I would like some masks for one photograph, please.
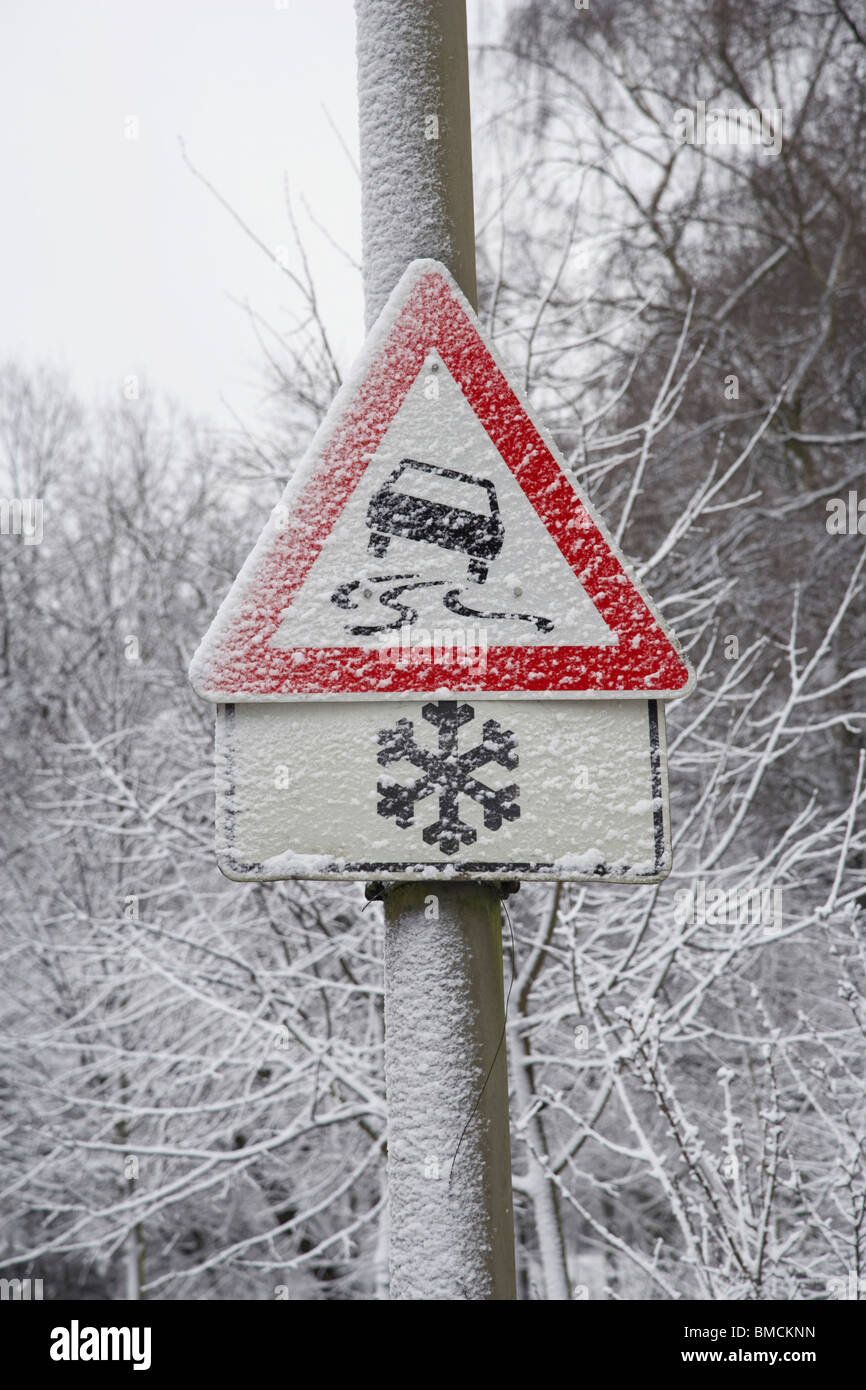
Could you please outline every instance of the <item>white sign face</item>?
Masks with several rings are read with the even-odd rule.
[[[651,883],[662,880],[671,868],[663,705],[655,701],[525,701],[445,699],[391,702],[263,703],[219,707],[217,723],[218,855],[221,871],[236,880],[317,879],[520,878]]]

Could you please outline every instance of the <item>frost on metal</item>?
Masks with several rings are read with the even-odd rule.
[[[410,260],[429,256],[446,264],[473,297],[475,269],[461,264],[461,245],[474,246],[467,76],[439,26],[439,7],[396,0],[356,0],[358,78],[364,256],[364,281],[368,326],[373,323]]]
[[[219,862],[226,875],[243,881],[288,878],[442,879],[511,877],[587,881],[659,882],[671,869],[663,709],[660,704],[629,701],[454,701],[436,701],[238,704],[220,710],[217,726]]]
[[[493,1266],[511,1232],[511,1210],[506,1212],[507,1231],[497,1228],[492,1188],[511,1171],[508,1155],[485,1153],[488,1134],[487,1095],[474,1113],[502,1021],[487,1019],[488,1035],[482,1039],[475,1011],[466,1007],[472,991],[471,936],[485,931],[482,922],[473,922],[471,934],[453,913],[452,901],[446,892],[436,898],[439,919],[427,920],[416,906],[395,915],[386,930],[386,1077],[391,1119],[388,1160],[391,1243],[391,1298],[439,1300],[486,1299],[493,1296]]]

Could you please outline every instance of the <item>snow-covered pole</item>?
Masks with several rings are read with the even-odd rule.
[[[465,0],[355,0],[362,194],[364,280],[367,326],[371,326],[407,265],[416,258],[432,257],[446,264],[473,307],[477,305],[469,93]]]
[[[494,884],[432,882],[398,884],[385,891],[385,1069],[389,1113],[390,1297],[396,1299],[515,1299],[514,1245],[503,988],[500,898]],[[371,326],[408,263],[419,257],[433,257],[447,266],[472,304],[477,304],[465,0],[356,0],[364,272],[367,323]]]
[[[385,895],[385,1069],[389,1113],[390,1297],[401,1299],[511,1299],[515,1298],[514,1248],[506,1055],[502,1037],[504,1011],[501,940],[501,910],[498,895],[485,883],[436,885],[428,882],[394,885]]]

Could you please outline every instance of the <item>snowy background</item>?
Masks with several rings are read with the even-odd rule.
[[[0,534],[0,658],[3,777],[0,1224],[2,1274],[43,1278],[48,1298],[372,1299],[388,1296],[381,912],[356,885],[236,885],[219,878],[213,858],[212,712],[187,686],[188,659],[334,394],[362,338],[352,10],[348,2],[204,5],[52,4],[8,7],[0,132],[14,215],[7,216],[0,379],[0,491],[44,502],[41,542]],[[864,1015],[864,581],[866,389],[863,137],[866,124],[866,29],[860,8],[835,0],[736,6],[724,0],[545,0],[470,4],[480,317],[581,485],[606,518],[698,670],[697,692],[669,709],[674,874],[660,887],[527,885],[508,904],[513,932],[504,932],[519,1297],[526,1299],[828,1299],[866,1294]],[[680,142],[677,110],[779,110],[782,146]]]

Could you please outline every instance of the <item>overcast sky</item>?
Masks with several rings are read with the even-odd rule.
[[[272,248],[290,241],[283,200],[283,173],[301,199],[355,259],[360,257],[359,187],[351,161],[358,156],[352,0],[276,0],[203,0],[4,0],[0,68],[0,138],[4,199],[0,356],[53,361],[70,369],[74,383],[88,395],[118,393],[128,372],[143,372],[152,383],[226,423],[220,396],[248,415],[261,381],[260,355],[235,299],[248,301],[276,324],[286,323],[289,298],[279,270],[250,242],[181,161],[178,139],[182,135],[190,157]],[[313,229],[309,231],[325,312],[343,361],[358,349],[363,329],[359,278]],[[347,156],[328,117],[352,152]]]

